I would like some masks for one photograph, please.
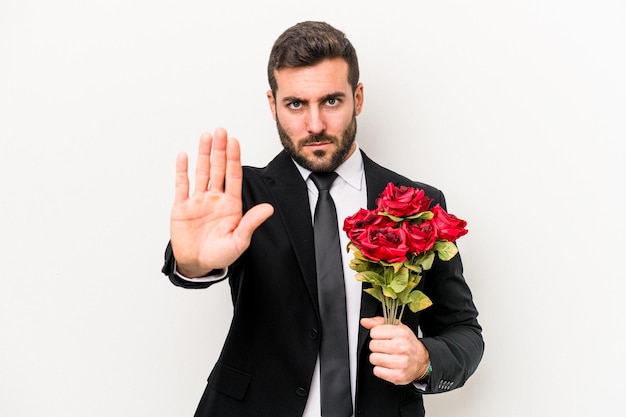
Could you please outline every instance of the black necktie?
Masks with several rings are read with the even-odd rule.
[[[334,173],[312,173],[310,177],[320,192],[315,210],[314,231],[318,285],[318,297],[322,324],[320,356],[321,396],[321,411],[323,417],[348,417],[352,415],[352,401],[350,384],[349,355],[345,293],[336,209],[329,190],[338,174]]]

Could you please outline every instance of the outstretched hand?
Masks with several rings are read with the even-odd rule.
[[[384,317],[361,318],[361,325],[370,331],[371,340],[369,346],[371,352],[369,360],[374,367],[373,371],[375,375],[382,379],[397,385],[405,385],[413,382],[425,373],[429,363],[429,352],[411,329],[403,324],[392,325],[384,323]]]
[[[188,157],[184,152],[178,155],[176,165],[175,198],[171,213],[170,230],[170,237],[172,248],[179,272],[188,277],[197,277],[205,275],[214,269],[225,268],[237,259],[249,246],[252,234],[257,227],[273,214],[273,208],[270,204],[264,203],[253,207],[243,215],[241,194],[243,177],[239,144],[235,138],[228,138],[225,129],[217,128],[213,136],[207,132],[201,136],[199,145],[195,176],[195,186],[191,196],[188,172]]]

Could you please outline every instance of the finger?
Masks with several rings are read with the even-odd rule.
[[[210,179],[211,157],[212,136],[208,133],[203,133],[200,139],[198,149],[198,153],[195,176],[195,185],[194,192],[204,192],[207,190]]]
[[[382,317],[373,317],[371,318],[365,318],[361,319],[361,325],[370,331],[370,337],[373,339],[388,339],[392,338],[395,333],[397,326],[395,325],[385,324],[385,319]]]
[[[226,150],[226,165],[225,192],[235,198],[241,198],[241,194],[243,177],[240,154],[240,149],[239,142],[234,138],[228,139]]]
[[[188,166],[188,157],[186,153],[181,153],[177,156],[176,163],[175,190],[175,203],[181,202],[187,199],[189,195],[189,189]]]
[[[246,245],[249,244],[253,232],[266,220],[273,214],[274,210],[273,206],[267,203],[261,203],[248,210],[242,218],[236,231],[237,236],[241,242]]]
[[[392,369],[380,366],[375,366],[373,370],[374,375],[380,378],[396,385],[405,385],[413,381],[409,378],[408,378],[400,371],[396,369]]]
[[[374,367],[374,374],[380,378],[396,384],[407,384],[417,378],[416,370],[417,366],[411,363],[408,356],[398,355],[392,355],[376,353],[372,353],[369,358],[370,362]]]
[[[369,348],[371,352],[385,354],[391,354],[396,353],[394,349],[394,344],[388,339],[372,339],[369,344]]]
[[[227,133],[225,129],[221,128],[217,128],[214,133],[213,138],[213,145],[211,153],[210,178],[210,189],[213,191],[223,192],[224,188],[226,165],[226,158],[227,154],[226,149],[227,141]]]
[[[381,367],[389,369],[396,369],[400,368],[402,358],[395,355],[383,353],[375,353],[370,353],[369,360],[372,365]]]
[[[396,362],[397,358],[391,355],[372,353],[369,358],[370,362],[374,367],[374,374],[379,377],[393,383],[397,383],[403,372],[403,368]]]

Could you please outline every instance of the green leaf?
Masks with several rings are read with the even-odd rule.
[[[418,222],[414,222],[419,224],[420,223],[425,220],[429,220],[433,218],[434,214],[430,211],[424,211],[411,216],[409,216],[405,219],[410,220],[421,220]]]
[[[384,296],[392,299],[396,299],[397,298],[397,294],[391,286],[382,286],[381,288]]]
[[[406,287],[409,281],[409,273],[407,268],[402,268],[398,273],[394,274],[390,282],[389,286],[397,293],[403,292]]]
[[[397,223],[400,223],[404,221],[404,218],[395,216],[383,211],[378,213],[380,215],[385,216]]]
[[[413,261],[410,262],[412,263],[405,263],[405,267],[409,269],[411,271],[419,274],[420,273],[421,273],[423,269],[421,265],[416,263]]]
[[[437,241],[433,249],[437,251],[439,259],[444,261],[448,261],[454,257],[458,253],[458,249],[454,243],[446,241]]]
[[[404,266],[404,262],[397,262],[389,265],[392,267],[393,267],[394,272],[396,273]]]
[[[412,282],[416,285],[418,285],[420,282],[422,278],[421,274],[411,274],[410,278],[409,278],[411,283]]]
[[[423,270],[428,270],[431,268],[434,261],[434,251],[431,250],[429,251],[421,254],[417,256],[414,262],[414,263],[419,265],[421,266]]]
[[[371,288],[364,289],[364,293],[365,292],[371,295],[381,302],[385,302],[383,300],[382,292],[379,286],[375,286]]]
[[[416,290],[411,293],[409,297],[410,301],[407,303],[411,311],[416,312],[423,310],[432,305],[432,301],[422,291]]]
[[[349,252],[351,249],[355,254],[356,257],[356,253],[360,253],[360,251],[356,245],[354,243],[350,242],[349,242],[346,247],[346,251]]]
[[[384,285],[385,281],[381,275],[373,271],[363,271],[356,274],[355,277],[357,281],[370,283],[373,285]]]
[[[372,265],[368,262],[365,262],[356,258],[353,258],[350,262],[350,268],[357,272],[368,271],[366,270],[371,270]]]
[[[398,294],[398,299],[402,305],[408,304],[410,301],[410,295],[413,290],[417,285],[418,284],[412,281],[409,281],[406,286],[405,290]]]

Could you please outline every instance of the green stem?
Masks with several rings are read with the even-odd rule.
[[[387,298],[383,298],[383,314],[386,324],[388,321],[388,300]]]
[[[406,304],[404,304],[401,309],[400,314],[398,318],[398,322],[401,322],[401,319],[403,315],[405,307],[406,307]]]
[[[399,300],[395,299],[393,301],[393,310],[392,315],[391,324],[396,324],[398,305],[398,301]]]

